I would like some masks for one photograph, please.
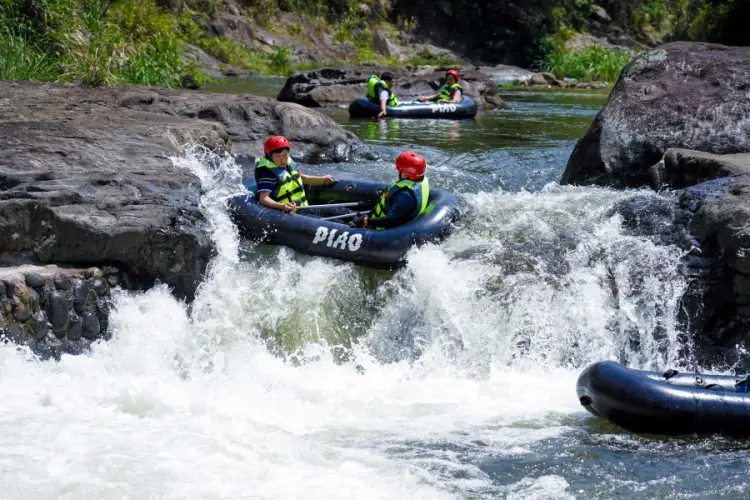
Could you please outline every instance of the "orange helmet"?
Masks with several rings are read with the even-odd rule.
[[[291,149],[291,144],[285,137],[281,136],[272,136],[265,141],[264,148],[264,154],[267,155],[273,151],[280,149],[285,148]]]
[[[414,152],[408,151],[400,154],[396,160],[396,167],[399,173],[405,174],[409,180],[417,181],[424,175],[426,168],[426,161],[422,156]]]
[[[451,75],[455,78],[456,82],[458,82],[460,78],[460,77],[458,72],[452,69],[446,72],[446,77],[447,75]]]

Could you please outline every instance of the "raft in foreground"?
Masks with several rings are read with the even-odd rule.
[[[663,373],[631,369],[613,361],[602,361],[587,367],[580,375],[577,382],[577,395],[582,405],[592,414],[606,419],[629,431],[642,433],[672,435],[718,433],[734,437],[750,437],[750,395],[735,386],[743,377],[686,373],[669,370]]]
[[[431,118],[466,119],[473,118],[477,113],[477,105],[471,97],[464,96],[461,103],[405,102],[397,106],[386,106],[387,117],[402,118]],[[372,102],[366,98],[362,97],[354,100],[349,106],[349,114],[353,117],[377,117],[380,110],[379,105]]]
[[[448,191],[431,188],[426,213],[399,227],[380,231],[350,228],[347,224],[351,219],[325,221],[318,217],[303,215],[304,211],[293,214],[267,208],[257,203],[255,179],[249,178],[243,182],[249,193],[229,199],[230,213],[244,236],[267,243],[288,246],[306,254],[331,257],[353,262],[368,267],[393,269],[405,264],[406,254],[412,246],[441,241],[451,233],[459,214],[456,197]],[[375,205],[389,185],[368,181],[342,179],[329,186],[305,186],[309,205],[354,202],[361,202],[364,210]]]

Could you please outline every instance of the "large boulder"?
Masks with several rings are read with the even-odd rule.
[[[562,184],[592,184],[628,187],[647,185],[649,181],[648,169],[660,160],[668,148],[683,148],[718,154],[742,153],[750,150],[750,48],[700,43],[674,42],[638,55],[623,71],[607,102],[584,137],[577,144],[569,160],[561,180]]]
[[[360,144],[354,136],[334,124],[329,118],[300,106],[249,96],[236,96],[134,87],[86,89],[79,86],[1,81],[0,86],[0,252],[0,265],[61,263],[79,265],[113,265],[125,272],[135,287],[149,287],[158,279],[172,286],[177,296],[192,298],[213,251],[204,218],[199,209],[200,180],[188,171],[175,167],[169,157],[182,154],[184,144],[201,144],[221,154],[231,147],[237,152],[260,156],[264,137],[280,133],[290,136],[298,156],[348,155],[350,146]]]
[[[444,77],[446,68],[440,69],[433,67],[405,68],[395,68],[360,66],[352,66],[297,72],[290,76],[277,97],[278,101],[293,102],[310,107],[315,107],[339,104],[349,104],[352,100],[366,95],[367,89],[366,82],[373,73],[379,75],[388,70],[394,75],[395,80],[393,89],[399,99],[413,99],[420,95],[433,94],[444,84]],[[458,69],[461,74],[461,83],[465,93],[473,98],[479,106],[485,109],[501,108],[507,106],[498,95],[497,88],[488,76],[478,71]]]

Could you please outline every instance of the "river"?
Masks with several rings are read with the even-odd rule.
[[[9,346],[0,347],[1,498],[13,499],[481,499],[748,498],[748,446],[742,441],[719,438],[637,436],[587,414],[577,401],[574,382],[585,365],[603,359],[614,359],[636,368],[663,369],[681,366],[677,306],[687,282],[679,270],[680,250],[627,234],[612,207],[634,196],[660,196],[650,191],[568,187],[557,184],[571,150],[607,97],[598,92],[502,90],[513,109],[481,113],[475,121],[350,120],[344,107],[324,111],[384,154],[380,162],[308,166],[306,172],[393,180],[392,158],[405,149],[417,150],[428,159],[431,184],[455,191],[467,204],[471,213],[446,242],[411,251],[407,267],[396,272],[370,270],[339,261],[300,255],[291,250],[241,241],[222,202],[240,189],[240,169],[229,160],[220,161],[197,149],[173,161],[199,175],[206,191],[201,203],[218,250],[193,305],[177,301],[163,285],[142,293],[116,293],[111,324],[113,340],[97,344],[89,356],[64,356],[60,362],[41,362]],[[268,78],[241,82],[221,90],[276,94],[283,80]]]

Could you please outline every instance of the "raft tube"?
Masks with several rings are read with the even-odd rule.
[[[466,119],[473,118],[477,113],[477,105],[471,97],[464,96],[461,103],[405,102],[397,106],[386,106],[387,117],[404,118],[429,118]],[[354,100],[349,106],[349,114],[353,117],[377,117],[380,110],[379,105],[372,102],[366,98],[362,97]]]
[[[353,262],[367,267],[394,269],[405,264],[406,254],[413,245],[442,241],[452,232],[459,213],[456,196],[447,191],[431,188],[426,213],[401,226],[385,230],[356,229],[348,226],[349,219],[326,221],[314,216],[304,215],[304,211],[293,214],[267,208],[257,203],[256,192],[257,187],[254,178],[246,178],[243,183],[250,193],[229,199],[230,214],[245,237],[271,244],[285,245],[307,254],[330,257]],[[342,179],[329,186],[304,186],[309,205],[336,203],[361,202],[362,207],[354,210],[366,210],[372,208],[389,185],[368,181]]]
[[[743,377],[686,373],[669,370],[663,373],[631,369],[612,361],[602,361],[587,367],[580,375],[577,382],[577,395],[581,404],[592,414],[606,419],[627,430],[640,433],[671,435],[718,433],[733,437],[750,437],[750,394],[734,387]]]

